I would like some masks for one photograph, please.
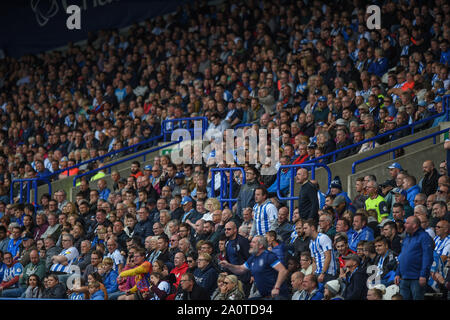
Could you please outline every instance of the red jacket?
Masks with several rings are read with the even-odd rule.
[[[171,271],[170,273],[174,274],[176,278],[176,283],[174,283],[175,288],[178,288],[182,275],[185,274],[188,268],[188,264],[185,262],[179,267],[174,267]]]

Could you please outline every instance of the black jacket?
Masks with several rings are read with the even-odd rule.
[[[301,218],[305,220],[312,218],[317,220],[319,207],[317,192],[317,188],[309,181],[305,182],[300,189],[299,197],[298,206]]]
[[[209,296],[207,291],[196,283],[194,283],[193,287],[191,292],[188,292],[181,289],[181,285],[179,286],[179,290],[175,298],[175,300],[210,300],[210,296]]]
[[[42,298],[49,299],[67,299],[66,290],[64,285],[60,283],[57,283],[54,287],[50,288],[46,288],[44,291],[43,296]]]
[[[367,295],[367,285],[366,283],[367,279],[367,275],[364,271],[359,268],[358,267],[352,275],[348,274],[344,280],[345,286],[343,293],[344,300],[365,300]]]

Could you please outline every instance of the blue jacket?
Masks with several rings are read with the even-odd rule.
[[[357,245],[361,240],[365,240],[369,241],[374,240],[374,236],[373,231],[370,227],[366,226],[361,229],[359,233],[355,231],[349,239],[348,241],[350,249],[356,252],[357,250]]]
[[[280,174],[280,193],[284,196],[288,194],[289,190],[291,173],[289,169],[288,171],[287,169],[285,173],[283,169]],[[274,182],[267,190],[269,192],[275,192],[277,191],[278,177],[277,175],[277,179]]]
[[[433,261],[434,241],[421,227],[412,235],[407,234],[404,240],[403,240],[401,253],[398,257],[399,264],[396,271],[396,276],[399,276],[404,279],[412,280],[416,280],[422,277],[428,278],[430,275],[430,271]]]
[[[217,284],[218,272],[211,263],[203,269],[197,268],[195,269],[194,274],[195,279],[197,284],[205,289],[208,293],[211,296],[216,288],[217,288]]]
[[[97,291],[90,297],[90,300],[104,300],[104,294],[102,290],[101,289]]]
[[[369,66],[368,71],[370,73],[376,74],[377,76],[382,77],[388,70],[388,62],[387,58],[384,58],[384,57],[372,62]]]
[[[108,294],[118,291],[118,287],[117,280],[118,275],[117,271],[113,270],[111,270],[111,271],[103,276],[103,284],[104,284]]]
[[[407,200],[408,200],[411,207],[414,208],[414,199],[417,194],[421,191],[419,186],[417,185],[414,186],[406,190],[407,194]]]

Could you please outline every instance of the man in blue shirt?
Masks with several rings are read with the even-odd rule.
[[[267,299],[274,298],[283,299],[289,296],[288,288],[285,282],[285,280],[288,274],[288,271],[274,253],[267,250],[267,242],[264,236],[258,235],[252,238],[249,252],[251,255],[249,259],[243,264],[239,265],[233,265],[226,261],[222,261],[219,263],[222,267],[227,268],[234,273],[241,274],[249,270],[254,278],[255,284],[260,296],[256,299],[267,298]]]
[[[405,225],[406,236],[402,244],[402,249],[398,258],[399,264],[396,271],[395,284],[400,286],[400,293],[404,300],[424,300],[424,293],[425,295],[427,281],[430,275],[430,271],[433,260],[434,241],[421,227],[420,220],[415,216],[411,216],[407,218]]]

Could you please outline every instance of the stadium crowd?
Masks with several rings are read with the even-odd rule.
[[[449,92],[450,30],[450,6],[444,1],[381,1],[382,19],[381,30],[367,30],[365,1],[231,1],[215,6],[199,1],[179,7],[175,13],[133,25],[125,35],[111,29],[90,34],[86,47],[70,44],[65,51],[2,59],[0,66],[0,252],[0,291],[1,297],[104,300],[196,300],[281,299],[304,300],[424,299],[426,293],[438,294],[447,300],[449,286],[450,218],[448,210],[450,181],[446,161],[421,163],[424,175],[403,170],[398,162],[386,168],[393,178],[381,184],[372,174],[358,180],[354,187],[357,196],[350,200],[337,175],[330,185],[331,193],[326,196],[305,168],[296,171],[295,182],[301,186],[292,219],[287,204],[277,198],[277,175],[261,175],[265,163],[225,165],[243,167],[247,177],[244,185],[237,176],[227,197],[239,199],[231,208],[217,199],[219,190],[212,187],[211,165],[173,164],[168,155],[154,157],[152,165],[131,164],[129,177],[112,171],[113,187],[108,187],[104,172],[81,179],[75,199],[71,202],[65,190],[43,195],[37,205],[19,203],[17,186],[10,195],[11,182],[19,178],[63,179],[99,167],[132,151],[123,151],[69,170],[63,169],[160,135],[162,120],[205,115],[211,128],[221,131],[247,123],[257,130],[279,128],[281,135],[279,164],[299,164],[423,119],[420,130],[445,122],[442,97]],[[406,129],[337,153],[336,161],[410,134]],[[283,171],[280,178],[281,193],[287,196],[290,172]],[[139,146],[143,149],[157,144],[157,140]],[[89,181],[97,181],[97,188],[90,188]],[[331,156],[318,160],[329,164]]]

